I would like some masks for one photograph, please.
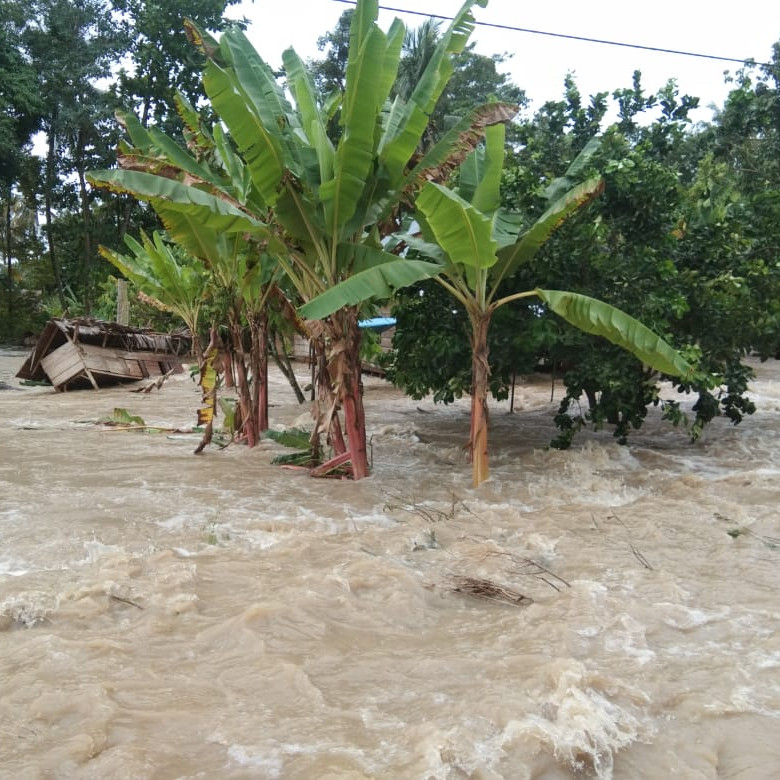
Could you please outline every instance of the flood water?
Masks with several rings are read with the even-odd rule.
[[[379,378],[365,379],[374,476],[358,483],[317,479],[269,464],[284,448],[266,439],[254,451],[238,445],[193,456],[197,435],[126,432],[95,424],[119,406],[161,428],[191,427],[200,393],[187,374],[146,395],[121,388],[63,393],[31,387],[0,391],[0,776],[11,778],[668,778],[774,778],[780,776],[780,521],[780,364],[761,364],[751,390],[759,411],[737,428],[717,419],[696,445],[651,414],[646,427],[622,448],[606,433],[582,435],[568,453],[546,449],[553,429],[549,380],[539,377],[518,388],[514,414],[493,403],[491,479],[475,491],[462,449],[468,433],[467,401],[448,408],[407,399]],[[274,428],[309,422],[281,376],[273,375],[271,417]],[[460,583],[486,580],[534,601],[517,604],[469,593]],[[0,349],[0,380],[12,384],[26,352]]]

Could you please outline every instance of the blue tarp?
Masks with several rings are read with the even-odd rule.
[[[396,325],[396,319],[391,317],[378,317],[365,320],[359,321],[359,327],[362,329],[374,330],[380,333]]]

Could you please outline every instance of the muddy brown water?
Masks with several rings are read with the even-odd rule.
[[[122,406],[154,426],[190,427],[200,395],[188,376],[175,377],[159,392],[132,395],[127,387],[59,394],[43,387],[0,391],[0,776],[11,778],[772,778],[780,776],[780,522],[780,365],[758,365],[752,392],[760,410],[738,428],[718,419],[695,445],[651,414],[646,428],[620,448],[607,433],[582,435],[568,453],[545,449],[553,430],[548,380],[534,378],[518,389],[515,414],[492,404],[492,479],[475,491],[461,450],[468,431],[467,402],[446,408],[406,399],[380,379],[367,378],[365,394],[374,476],[359,483],[315,479],[269,464],[283,448],[270,441],[192,456],[198,438],[184,434],[140,434],[105,429],[93,422]],[[517,606],[452,591],[458,578],[485,579],[533,599],[531,606]],[[271,418],[276,428],[309,422],[281,377],[273,376]],[[0,351],[0,380],[10,384],[26,353],[6,348]]]

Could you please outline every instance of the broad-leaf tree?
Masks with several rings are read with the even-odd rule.
[[[192,333],[194,353],[200,357],[201,351],[198,338],[201,312],[207,296],[207,278],[203,264],[185,252],[179,247],[165,242],[160,233],[156,232],[150,237],[142,233],[140,242],[128,235],[123,238],[131,254],[117,252],[104,246],[99,247],[101,255],[134,284],[147,302],[159,309],[177,315]]]
[[[268,253],[269,247],[284,247],[247,204],[260,200],[248,171],[219,125],[210,130],[184,96],[177,95],[177,107],[185,128],[188,149],[184,149],[159,130],[145,128],[134,115],[120,115],[121,120],[133,145],[121,144],[120,152],[121,171],[92,172],[91,179],[94,183],[132,194],[151,203],[167,228],[167,236],[178,244],[188,255],[200,259],[207,272],[207,292],[223,311],[228,331],[225,346],[229,358],[227,370],[235,375],[239,404],[237,425],[248,444],[252,447],[268,425],[267,366],[267,319],[265,308],[275,289],[275,267]],[[157,277],[160,284],[165,285],[157,267],[147,266],[148,275]],[[249,332],[248,345],[244,345],[244,329]]]

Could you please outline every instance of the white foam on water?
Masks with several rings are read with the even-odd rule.
[[[283,758],[278,752],[271,754],[259,753],[254,749],[249,747],[238,745],[230,745],[227,751],[227,755],[230,760],[239,766],[248,767],[263,771],[263,777],[272,778],[276,778],[281,777],[284,763]]]
[[[0,602],[0,618],[5,618],[14,624],[29,628],[46,621],[56,608],[56,605],[49,594],[42,591],[25,591],[9,597]],[[2,627],[2,621],[0,621],[0,627]]]
[[[665,602],[658,602],[654,606],[663,609],[662,620],[667,626],[681,630],[688,630],[726,619],[731,613],[731,607],[724,606],[719,609],[710,611],[688,607],[684,605]]]
[[[557,688],[542,706],[541,714],[534,714],[509,722],[501,738],[506,744],[517,740],[534,743],[553,753],[556,758],[576,772],[592,771],[599,780],[610,780],[613,776],[615,754],[634,742],[649,740],[654,731],[648,718],[642,717],[640,709],[616,702],[606,691],[595,688],[590,681],[584,666],[571,661],[558,679]],[[610,687],[618,689],[626,687],[613,680]],[[641,693],[632,688],[632,698],[641,698]]]
[[[81,563],[89,564],[97,562],[101,558],[107,555],[116,553],[121,554],[126,552],[122,546],[105,544],[96,539],[84,542],[84,548],[86,553],[86,557]]]
[[[32,570],[24,562],[18,559],[10,558],[0,558],[0,577],[19,577],[27,574]]]

